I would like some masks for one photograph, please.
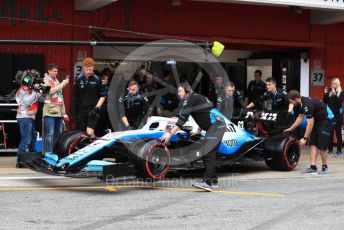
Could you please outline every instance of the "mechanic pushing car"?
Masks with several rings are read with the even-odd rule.
[[[149,109],[149,101],[147,97],[142,94],[139,90],[139,85],[137,81],[130,81],[128,85],[127,92],[122,95],[118,100],[119,104],[119,114],[122,122],[126,130],[138,129],[140,123],[144,118]]]
[[[287,100],[286,96],[286,92],[285,92],[281,89],[276,88],[276,81],[274,78],[270,77],[270,78],[266,79],[266,84],[267,92],[266,92],[259,97],[253,102],[251,102],[248,106],[247,104],[247,109],[249,109],[253,108],[261,103],[265,101],[269,101],[271,104],[271,110],[274,111],[286,111],[291,112],[293,108],[293,105]]]
[[[305,97],[301,97],[300,93],[296,90],[292,90],[288,93],[287,97],[291,103],[295,106],[294,111],[298,116],[298,117],[290,128],[284,130],[284,133],[289,133],[299,126],[306,116],[307,121],[307,125],[306,130],[304,137],[299,140],[300,145],[303,146],[309,142],[311,149],[311,164],[310,168],[306,169],[304,173],[309,174],[318,174],[316,163],[317,163],[317,151],[319,150],[322,160],[322,174],[328,174],[327,158],[328,156],[326,151],[328,147],[332,130],[330,123],[334,121],[334,116],[330,108],[324,103],[319,100],[311,98]]]
[[[201,151],[194,153],[193,158],[199,157],[197,158],[203,157],[203,161],[205,168],[205,174],[202,182],[198,182],[191,184],[195,187],[211,192],[213,187],[217,187],[217,181],[215,164],[216,162],[216,154],[217,152],[226,128],[223,116],[217,109],[213,108],[213,103],[207,98],[201,95],[194,93],[188,82],[178,84],[178,95],[181,99],[179,117],[174,127],[168,132],[164,133],[160,140],[163,142],[167,142],[175,133],[181,129],[188,119],[190,115],[192,116],[199,127],[193,135],[197,135],[201,133],[202,130],[206,131],[205,140],[202,144]]]
[[[94,133],[96,127],[98,118],[97,114],[105,100],[106,94],[106,90],[102,84],[101,80],[98,76],[94,74],[94,67],[95,63],[92,58],[85,58],[83,61],[83,72],[79,76],[75,78],[73,89],[72,106],[72,118],[77,124],[77,129],[82,131],[86,131],[88,135],[92,138],[96,137]]]

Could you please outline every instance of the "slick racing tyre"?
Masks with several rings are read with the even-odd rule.
[[[300,156],[300,148],[298,143],[296,139],[291,137],[281,136],[270,138],[265,145],[265,151],[266,155],[265,157],[265,161],[268,167],[275,170],[284,171],[288,171],[292,170],[297,166]]]
[[[142,153],[142,158],[138,160],[135,165],[137,178],[142,179],[146,181],[148,180],[155,181],[162,179],[165,177],[170,167],[171,159],[170,152],[166,145],[156,140],[153,140],[146,143],[141,149]]]
[[[92,142],[92,141],[85,132],[80,131],[76,130],[70,130],[64,132],[59,135],[54,145],[53,149],[53,153],[55,153],[59,158],[60,159],[66,157],[66,156],[71,154],[81,148]]]

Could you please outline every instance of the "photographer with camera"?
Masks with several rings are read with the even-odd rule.
[[[20,86],[16,93],[16,101],[18,104],[17,114],[16,116],[20,130],[21,137],[20,142],[18,149],[17,162],[16,167],[20,168],[24,167],[21,161],[28,148],[30,152],[35,152],[36,136],[35,121],[35,117],[37,113],[38,107],[38,100],[41,95],[39,91],[42,89],[41,85],[33,79],[39,79],[39,72],[33,69],[31,70],[25,70],[24,72],[18,71],[16,78],[17,82]]]
[[[92,58],[85,58],[83,61],[83,71],[80,75],[75,78],[73,89],[72,106],[72,118],[77,124],[77,129],[82,131],[86,131],[88,135],[92,138],[96,137],[94,133],[97,125],[99,114],[100,107],[101,107],[105,100],[106,94],[106,90],[102,83],[101,79],[94,73],[94,67],[95,63]]]
[[[46,94],[44,103],[43,112],[45,131],[45,152],[51,152],[53,145],[54,141],[58,135],[62,133],[63,120],[68,121],[68,115],[66,114],[62,90],[69,82],[69,76],[64,80],[60,83],[57,77],[58,71],[58,67],[55,63],[48,64],[48,74],[45,74],[44,80],[45,86],[51,86],[50,91]]]
[[[341,130],[343,122],[343,113],[342,104],[344,100],[344,92],[343,92],[340,84],[340,80],[337,78],[333,78],[332,81],[331,87],[325,87],[325,93],[323,99],[324,103],[328,104],[329,107],[332,111],[334,115],[335,119],[335,123],[331,124],[333,129],[331,133],[330,140],[328,148],[328,152],[330,156],[332,156],[341,157],[342,155],[341,149],[342,145],[342,137]],[[337,141],[337,152],[333,154],[333,135],[334,131],[336,133]]]

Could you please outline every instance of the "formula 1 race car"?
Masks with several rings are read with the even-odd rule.
[[[53,151],[42,156],[31,158],[24,160],[25,166],[37,171],[51,174],[77,177],[84,176],[95,176],[104,178],[108,175],[116,176],[135,175],[139,178],[158,180],[163,178],[170,169],[180,169],[187,170],[203,168],[202,158],[196,158],[190,162],[184,159],[186,153],[199,150],[205,134],[203,131],[199,137],[195,137],[190,134],[198,127],[191,116],[182,129],[173,136],[168,144],[160,142],[159,139],[165,131],[171,128],[178,118],[171,118],[151,116],[142,129],[109,133],[98,139],[90,139],[84,132],[69,130],[60,135],[54,145]],[[225,119],[226,131],[221,141],[217,156],[216,166],[230,165],[260,160],[264,160],[271,169],[286,171],[294,169],[299,161],[300,153],[299,145],[296,139],[283,134],[283,130],[289,127],[295,119],[286,112],[273,113],[258,111],[246,111],[231,121]]]

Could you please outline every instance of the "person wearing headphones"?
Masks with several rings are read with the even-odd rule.
[[[192,184],[193,186],[210,192],[212,188],[217,187],[217,181],[215,164],[216,162],[216,154],[217,152],[226,128],[224,121],[224,117],[218,110],[213,107],[213,103],[206,97],[193,92],[191,86],[186,82],[179,84],[177,88],[179,97],[181,98],[179,117],[174,127],[168,132],[164,133],[160,140],[163,142],[168,142],[171,137],[182,128],[187,121],[190,115],[191,115],[199,127],[193,135],[196,135],[200,134],[202,130],[206,131],[205,139],[200,150],[187,156],[189,163],[202,157],[205,168],[205,173],[202,182],[197,182]]]

